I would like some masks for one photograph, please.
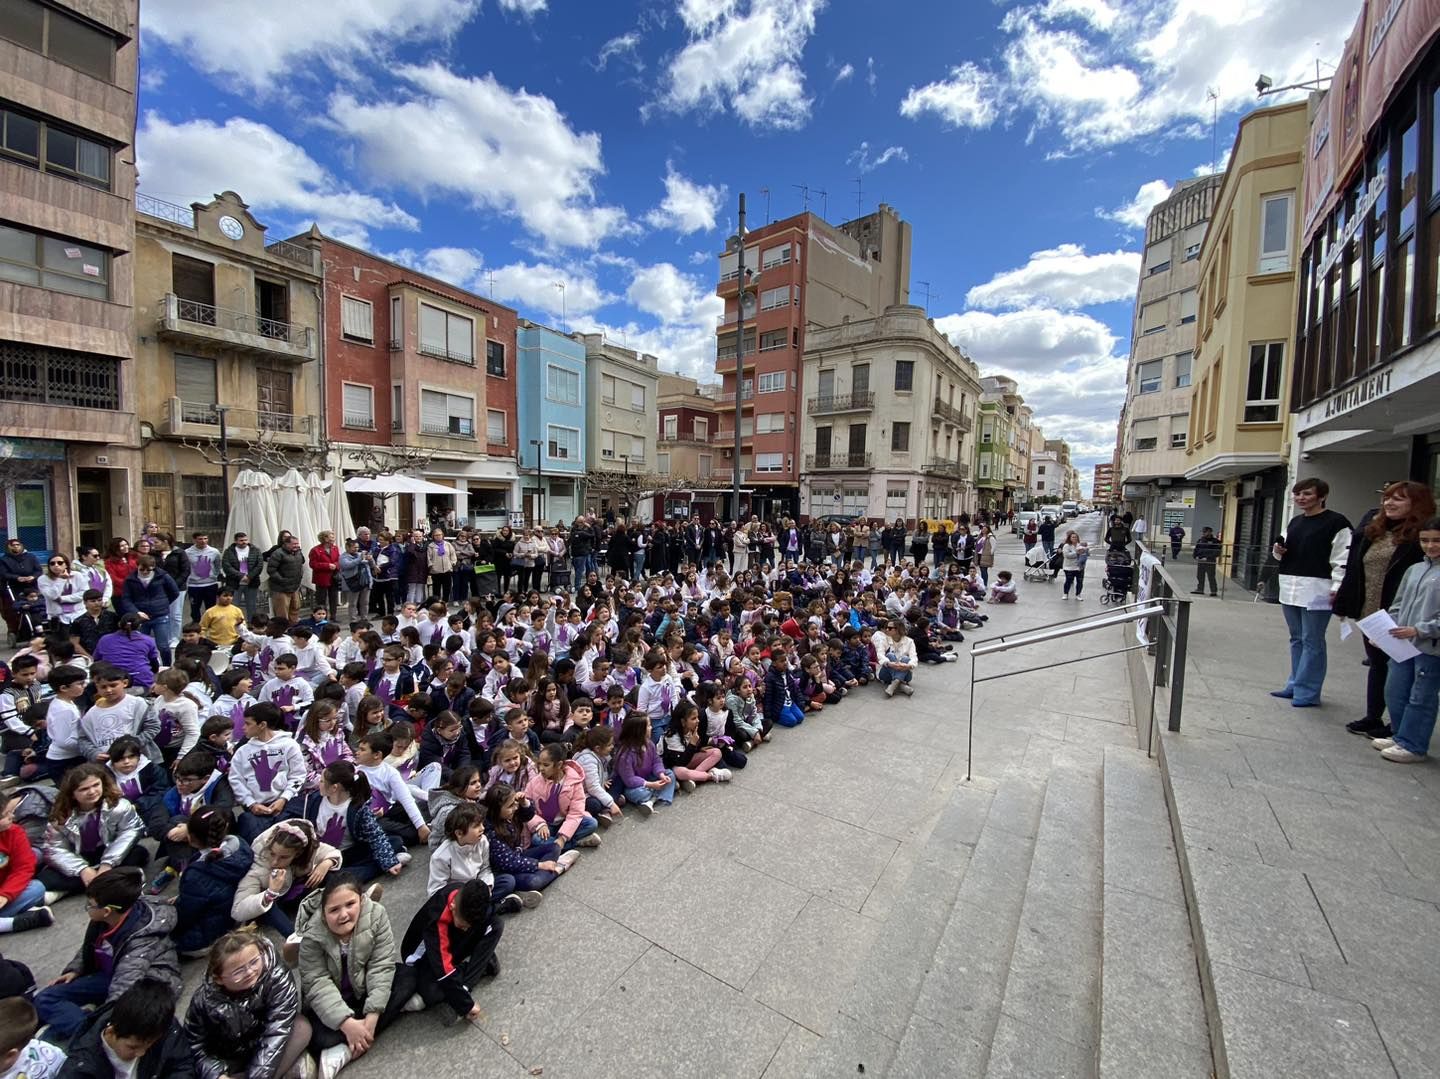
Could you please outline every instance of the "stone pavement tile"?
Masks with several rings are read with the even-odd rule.
[[[820,1036],[802,1026],[792,1025],[785,1038],[764,1071],[762,1079],[804,1079],[812,1057],[821,1040]]]
[[[1104,827],[1103,879],[1107,888],[1113,885],[1174,906],[1184,907],[1185,900],[1178,872],[1176,850],[1168,816],[1154,813],[1142,814],[1106,808]],[[1162,803],[1160,814],[1165,813]]]
[[[1113,1029],[1107,1026],[1103,1034],[1099,1054],[1099,1074],[1108,1079],[1152,1079],[1162,1076],[1166,1079],[1211,1079],[1215,1075],[1212,1053],[1208,1046],[1195,1046],[1169,1037],[1162,1031],[1126,1024]]]
[[[938,941],[914,1008],[915,1013],[941,1024],[954,1027],[987,1044],[1001,1009],[1014,941],[1014,922],[988,910],[957,902]]]
[[[988,1079],[1092,1079],[1097,1073],[1094,1051],[1070,1043],[1055,1035],[1048,1023],[1033,1025],[1008,1015],[1002,1015],[990,1047],[987,1067],[984,1074]]]
[[[1201,851],[1219,855],[1238,862],[1263,862],[1259,852],[1259,846],[1253,839],[1208,829],[1203,829],[1185,824],[1183,830],[1185,851]]]
[[[1293,717],[1293,711],[1287,703],[1267,698],[1265,704],[1258,703],[1251,706],[1229,705],[1209,713],[1201,712],[1198,725],[1202,730],[1226,732],[1247,737],[1268,740],[1290,746],[1304,745],[1316,727],[1313,722],[1299,720]]]
[[[881,921],[889,918],[897,900],[908,885],[912,873],[918,861],[923,844],[915,841],[902,841],[897,848],[868,895],[859,913],[869,919]]]
[[[1338,796],[1355,800],[1374,808],[1384,817],[1412,820],[1430,820],[1440,824],[1440,788],[1431,789],[1421,782],[1415,771],[1390,767],[1387,762],[1372,760],[1380,756],[1365,742],[1354,739],[1365,755],[1342,758],[1327,755],[1327,760],[1339,781],[1334,793]]]
[[[1383,829],[1387,842],[1397,853],[1411,873],[1422,880],[1433,883],[1440,882],[1440,828],[1425,826],[1403,818],[1390,818]]]
[[[1352,1001],[1264,976],[1220,962],[1211,965],[1223,1034],[1228,1074],[1235,1079],[1275,1079],[1284,1075],[1311,1079],[1395,1079],[1395,1071],[1368,1009]]]
[[[658,947],[652,947],[616,980],[604,998],[575,997],[568,1016],[570,1022],[564,1037],[554,1040],[532,1066],[543,1067],[546,1079],[589,1079],[602,1075],[626,1074],[668,1076],[680,1079],[713,1079],[717,1076],[760,1076],[791,1028],[789,1021]]]
[[[1133,725],[1067,714],[1064,740],[1068,742],[1102,746],[1108,744],[1128,746],[1135,746],[1137,734]]]
[[[864,774],[891,783],[925,781],[931,777],[936,778],[951,764],[951,758],[925,746],[904,742],[889,743],[884,737],[885,731],[874,712],[866,709],[871,718],[869,726],[862,729],[847,727],[827,728],[822,737],[805,746],[801,760],[808,761],[837,762],[849,766],[853,775],[857,762],[864,762]],[[884,743],[884,753],[876,752],[877,744]],[[768,752],[768,747],[757,751],[761,757]]]
[[[696,836],[685,835],[662,815],[646,819],[627,812],[624,823],[605,832],[605,846],[596,852],[586,852],[574,869],[553,886],[604,914],[624,909],[642,897],[697,852]]]
[[[795,807],[781,807],[772,817],[758,819],[753,830],[733,837],[728,849],[732,857],[755,870],[858,912],[899,844],[895,841]]]
[[[1118,706],[1128,706],[1131,700],[1128,684],[1119,679],[1086,675],[1076,675],[1072,695],[1077,698],[1089,701],[1113,701]]]
[[[1179,732],[1163,731],[1163,723],[1156,727],[1163,732],[1163,754],[1167,773],[1173,777],[1223,782],[1232,776],[1254,779],[1254,775],[1242,751],[1236,736],[1226,731],[1211,731],[1187,726]]]
[[[1281,747],[1268,740],[1247,738],[1239,740],[1245,759],[1257,781],[1272,785],[1300,787],[1323,792],[1336,790],[1339,781],[1323,756],[1305,751],[1297,746]]]
[[[1373,815],[1359,803],[1341,808],[1319,793],[1293,789],[1269,788],[1264,794],[1283,830],[1288,845],[1297,851],[1380,871],[1398,872],[1406,867],[1388,843]],[[1262,851],[1268,846],[1268,841],[1260,840]]]
[[[1026,896],[1039,898],[1098,916],[1101,906],[1103,854],[1098,825],[1064,820],[1059,823],[1043,826],[1035,845]]]
[[[1091,912],[1037,899],[1033,892],[1027,895],[1004,992],[1003,1009],[1005,1015],[1041,1028],[1070,1043],[1093,1051],[1097,1043],[1100,991],[1101,933],[1099,910]]]
[[[1045,782],[1028,778],[1004,777],[995,792],[986,822],[989,826],[1018,836],[1033,837],[1038,829],[1045,790]]]
[[[557,895],[552,889],[539,911],[507,920],[500,953],[503,965],[501,974],[492,982],[482,984],[477,998],[487,1017],[479,1025],[496,1042],[504,1033],[510,1054],[522,1062],[538,1061],[549,1044],[562,1037],[574,1018],[576,972],[583,971],[594,996],[603,996],[613,980],[651,947],[649,941],[567,895]],[[559,926],[564,926],[563,962],[556,962],[556,933]]]
[[[1300,956],[1327,957],[1341,954],[1303,873],[1242,862],[1186,847],[1194,900],[1198,906],[1206,953],[1211,965],[1227,964],[1300,985],[1308,984]]]
[[[408,1016],[378,1039],[373,1049],[344,1069],[345,1079],[393,1079],[394,1075],[424,1076],[428,1079],[470,1079],[476,1075],[501,1079],[526,1079],[529,1070],[480,1029],[464,1021],[446,1030],[429,1014]]]
[[[1235,837],[1284,843],[1285,837],[1263,793],[1197,780],[1171,777],[1170,786],[1179,818],[1187,832],[1191,826]]]
[[[1426,984],[1432,993],[1440,993],[1440,911],[1434,904],[1409,899],[1361,885],[1319,878],[1311,880],[1312,889],[1348,964],[1413,984]]]
[[[1430,986],[1417,984],[1398,978],[1391,972],[1380,972],[1333,960],[1324,962],[1307,960],[1311,981],[1316,990],[1365,1004],[1379,1031],[1380,1036],[1399,1076],[1405,1079],[1433,1079],[1440,1074],[1440,995]]]
[[[807,1079],[834,1079],[838,1077],[863,1076],[882,1077],[886,1075],[896,1052],[896,1042],[882,1035],[848,1015],[837,1013],[832,1020],[826,1035],[810,1051],[802,1075]]]
[[[1102,993],[1103,997],[1102,1054],[1120,1062],[1128,1058],[1118,1047],[1141,1051],[1152,1040],[1163,1051],[1162,1059],[1202,1056],[1208,1064],[1210,1054],[1208,1029],[1187,910],[1106,884],[1104,895]],[[1180,1074],[1194,1073],[1193,1065],[1185,1065]],[[1146,1074],[1131,1067],[1127,1071],[1133,1075]],[[1148,1074],[1163,1074],[1158,1068]]]
[[[1402,867],[1391,873],[1376,870],[1340,856],[1334,858],[1309,850],[1299,850],[1286,846],[1275,846],[1262,842],[1259,847],[1261,861],[1268,866],[1304,872],[1310,880],[1329,878],[1373,888],[1381,888],[1385,879],[1400,874],[1408,875]]]
[[[926,791],[924,786],[902,786],[865,775],[855,775],[855,765],[816,759],[805,762],[803,777],[775,771],[746,784],[746,788],[784,804],[804,808],[853,826],[862,827],[872,815],[879,800],[886,797],[910,804],[923,801]]]
[[[980,907],[1000,916],[1013,919],[1018,911],[1029,879],[1033,842],[1000,829],[987,827],[974,849],[958,894],[957,902]],[[991,820],[995,820],[995,811],[992,806]]]
[[[1116,746],[1104,750],[1103,791],[1104,808],[1136,813],[1153,813],[1158,806],[1163,811],[1163,787],[1157,761],[1149,758],[1141,751],[1133,747],[1123,748]]]
[[[948,1022],[937,1023],[916,1014],[912,1019],[898,1047],[888,1072],[895,1079],[948,1079],[955,1076],[977,1075],[986,1055],[983,1043]]]
[[[892,787],[876,793],[873,804],[873,812],[859,824],[867,831],[899,840],[923,842],[928,839],[950,797],[950,792],[942,790],[915,791]]]
[[[821,1032],[839,1004],[846,987],[852,982],[880,926],[877,922],[812,896],[743,987],[746,994],[812,1031]],[[727,934],[726,947],[738,936],[743,937],[748,931],[737,925],[737,932]]]

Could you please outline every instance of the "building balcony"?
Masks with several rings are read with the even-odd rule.
[[[962,433],[969,432],[973,426],[973,418],[938,398],[933,403],[931,415],[957,427]]]
[[[243,442],[270,442],[280,446],[299,448],[312,448],[318,445],[318,418],[311,415],[297,416],[293,414],[187,401],[171,396],[167,401],[157,434],[167,438],[219,441],[222,411],[225,419],[225,435],[228,440]]]
[[[963,480],[968,479],[971,471],[969,463],[954,459],[934,457],[927,460],[924,466],[924,471]]]
[[[806,455],[806,469],[812,471],[825,471],[871,469],[874,455],[866,452],[840,452],[842,453],[810,454]]]
[[[716,404],[728,406],[733,409],[735,402],[735,395],[734,391],[718,394],[715,398]],[[753,401],[754,393],[753,389],[743,392],[742,399],[742,408],[749,408],[753,407]]]
[[[860,391],[847,394],[837,394],[814,396],[807,400],[807,412],[812,415],[871,410],[874,405],[875,395],[874,391]]]
[[[711,435],[709,440],[711,444],[723,446],[731,446],[734,442],[734,428],[726,430],[716,431]],[[745,432],[742,427],[741,438],[742,444],[752,441],[754,436],[754,432]]]
[[[225,308],[167,294],[161,300],[162,312],[157,328],[159,336],[182,343],[193,343],[230,349],[271,358],[282,358],[302,363],[316,360],[318,352],[317,337],[312,327],[267,318],[248,312]]]
[[[714,468],[708,476],[697,478],[697,484],[703,489],[714,489],[720,486],[730,487],[735,482],[734,469],[730,468]],[[740,483],[750,482],[753,478],[753,469],[743,468],[740,472]]]

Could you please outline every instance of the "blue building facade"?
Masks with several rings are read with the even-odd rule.
[[[517,329],[517,410],[523,510],[528,523],[569,524],[580,511],[583,496],[582,483],[586,467],[586,354],[584,344],[552,329],[522,320]]]

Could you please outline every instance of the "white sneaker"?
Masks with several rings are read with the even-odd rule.
[[[686,792],[693,792],[696,788],[696,783],[692,780],[686,779],[681,781],[680,785],[682,790]]]
[[[49,906],[53,905],[65,897],[66,893],[56,890],[46,890],[43,897],[44,905]]]
[[[396,857],[399,864],[408,866],[412,860],[412,854],[407,850],[405,851],[401,851]]]
[[[1068,594],[1062,594],[1061,599],[1067,601],[1071,598]]]
[[[652,801],[634,803],[643,816],[651,816],[654,812],[654,807]]]
[[[1393,737],[1372,738],[1371,743],[1372,748],[1382,751],[1397,745]]]
[[[1076,594],[1075,600],[1076,598],[1076,602],[1083,602],[1083,596],[1077,595]]]
[[[592,834],[578,841],[575,846],[585,848],[599,848],[602,844],[601,837],[597,834]]]
[[[341,1069],[352,1060],[348,1044],[342,1043],[321,1051],[319,1063],[319,1073],[320,1079],[334,1079]]]
[[[715,782],[729,782],[732,778],[732,772],[727,768],[713,768],[710,773],[712,778]]]
[[[403,1007],[402,1011],[406,1013],[417,1013],[425,1010],[426,1004],[423,998],[417,992],[408,999]]]
[[[905,683],[899,683],[900,691],[904,693],[907,697],[913,695],[913,686],[907,682]]]
[[[884,692],[887,697],[893,697],[900,683],[892,680],[891,682],[887,683]]]
[[[1412,763],[1424,760],[1424,755],[1411,752],[1398,744],[1394,744],[1387,748],[1381,750],[1381,756],[1388,761],[1400,763]]]
[[[558,872],[563,873],[569,869],[580,856],[578,850],[571,850],[561,854],[556,860],[560,868]]]
[[[543,900],[543,893],[535,890],[528,890],[512,893],[512,895],[518,896],[521,901],[523,906],[527,909],[532,909],[538,906]]]

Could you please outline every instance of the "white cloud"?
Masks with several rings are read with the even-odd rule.
[[[855,72],[854,66],[847,62],[838,70],[834,77],[832,85],[836,85],[852,78]]]
[[[675,112],[698,110],[714,112],[729,104],[746,124],[759,128],[792,129],[802,127],[809,117],[811,103],[799,62],[825,0],[682,0],[678,10],[690,40],[669,61],[659,98],[643,112],[656,107]]]
[[[968,62],[951,69],[948,78],[917,87],[912,86],[900,106],[900,114],[914,120],[926,113],[936,113],[946,125],[953,127],[988,128],[998,116],[996,79],[972,63]]]
[[[206,119],[172,123],[153,111],[145,115],[137,135],[137,157],[142,191],[172,202],[208,201],[222,190],[235,190],[261,217],[276,213],[295,225],[316,221],[330,234],[363,243],[371,228],[419,229],[418,219],[397,205],[345,186],[300,147],[264,124],[234,116],[221,124]]]
[[[1068,18],[1077,19],[1099,30],[1108,30],[1113,26],[1119,17],[1118,11],[1104,0],[1049,0],[1042,9],[1043,17],[1048,21],[1058,21]]]
[[[683,236],[702,231],[709,232],[715,228],[716,216],[726,192],[725,186],[701,185],[692,181],[675,171],[671,163],[667,161],[665,182],[666,194],[660,205],[646,215],[646,221],[654,227],[673,229]]]
[[[548,0],[498,0],[499,8],[511,12],[516,12],[529,17],[546,10]]]
[[[460,195],[478,209],[510,214],[551,247],[594,247],[606,238],[633,230],[622,208],[595,202],[595,183],[604,170],[599,134],[574,131],[550,97],[501,86],[492,76],[462,77],[437,64],[401,67],[394,73],[414,91],[397,99],[364,101],[344,91],[331,98],[330,118],[341,131],[357,141],[360,164],[379,180],[422,194]]]
[[[1196,177],[1207,176],[1217,172],[1223,172],[1227,170],[1233,147],[1227,147],[1220,152],[1218,163],[1208,161],[1194,168],[1192,175]]]
[[[146,0],[141,7],[142,33],[152,33],[203,71],[221,73],[255,90],[272,91],[276,78],[292,78],[316,59],[339,72],[376,61],[391,47],[409,43],[446,40],[461,29],[479,8],[480,0],[345,0],[342,12],[330,0],[246,0],[242,3],[206,3],[193,0]],[[542,9],[546,0],[502,0],[502,7]]]
[[[1024,266],[995,275],[990,281],[970,289],[966,297],[967,306],[989,310],[1048,306],[1067,310],[1114,301],[1134,299],[1142,259],[1138,253],[1119,251],[1090,255],[1078,244],[1062,244],[1055,248],[1034,252]]]
[[[689,265],[696,266],[704,265],[711,261],[714,257],[712,253],[705,250],[694,250],[688,258]]]
[[[1156,205],[1170,197],[1173,188],[1163,179],[1156,179],[1141,185],[1134,198],[1127,203],[1111,210],[1097,210],[1097,216],[1114,221],[1134,230],[1143,230],[1149,215]]]
[[[645,66],[638,54],[638,48],[641,38],[638,31],[632,31],[608,40],[601,48],[593,65],[597,71],[604,71],[611,59],[622,58],[629,62],[636,71],[643,71]]]
[[[625,298],[637,308],[668,323],[707,323],[713,335],[715,318],[723,313],[723,301],[704,288],[696,277],[684,273],[669,263],[658,263],[638,270],[633,277]]]
[[[860,147],[848,156],[847,163],[855,164],[862,173],[867,173],[875,170],[893,160],[908,162],[908,154],[904,147],[896,145],[888,147],[873,158],[870,155],[870,148],[868,142],[862,141]]]
[[[440,247],[419,251],[407,248],[383,256],[472,292],[514,305],[524,313],[538,316],[586,315],[613,301],[615,297],[605,292],[591,274],[575,269],[563,269],[551,264],[518,262],[496,267],[487,267],[481,254],[471,249],[456,247]],[[563,303],[557,282],[565,285]]]
[[[877,88],[878,82],[878,76],[876,71],[874,57],[867,57],[867,73],[866,80],[868,86],[873,96]]]

